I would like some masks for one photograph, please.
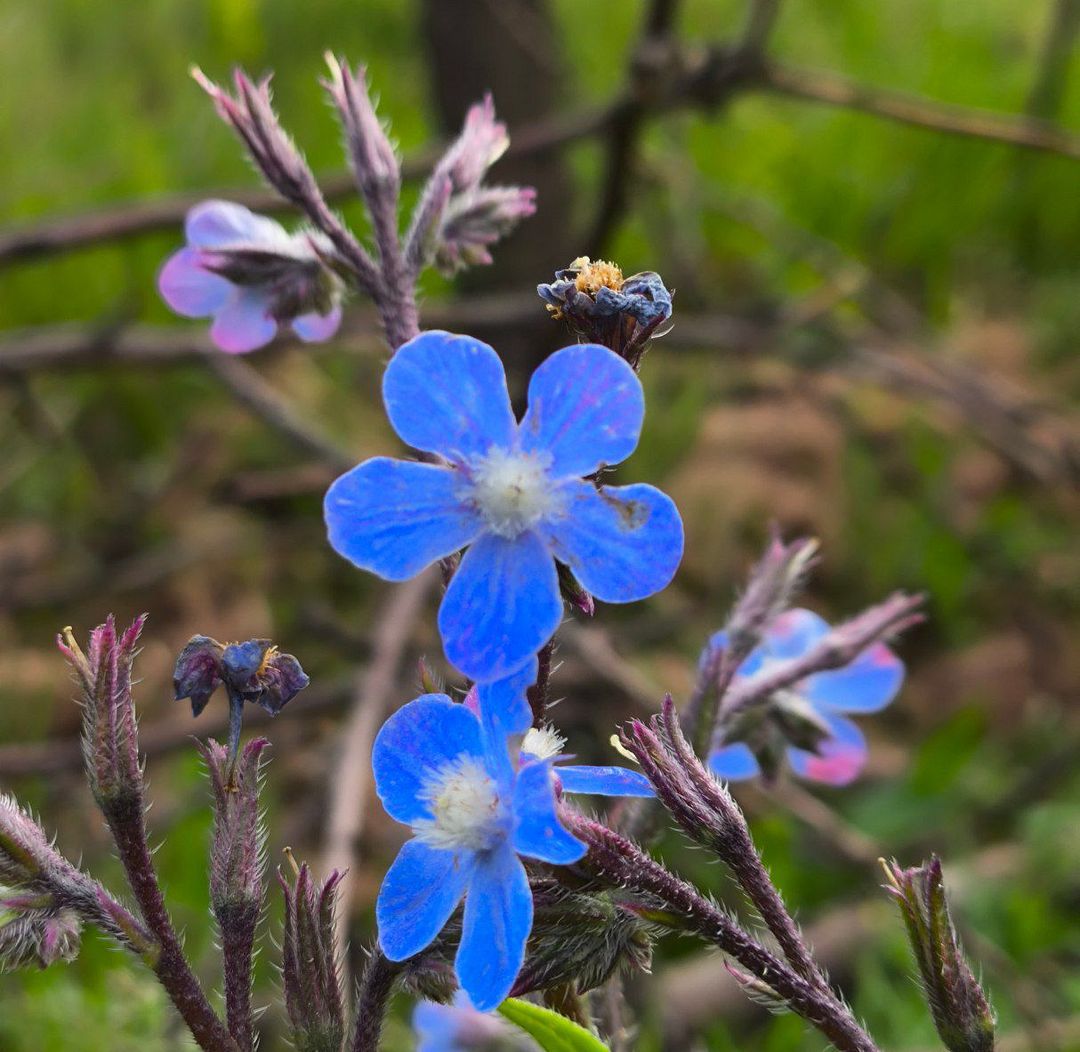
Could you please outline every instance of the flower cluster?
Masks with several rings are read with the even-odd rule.
[[[904,665],[886,645],[877,641],[866,648],[845,667],[815,673],[772,695],[768,704],[723,730],[723,739],[708,757],[714,774],[730,781],[752,777],[762,771],[773,774],[780,753],[785,751],[792,769],[802,777],[834,785],[846,785],[856,777],[866,762],[867,746],[861,730],[844,713],[870,714],[885,708],[899,691],[904,675]],[[801,658],[830,633],[829,624],[808,609],[791,609],[776,617],[766,631],[761,644],[739,665],[732,687],[748,685],[780,664]],[[727,645],[726,632],[715,633],[705,654],[719,650]]]
[[[559,791],[618,795],[651,795],[647,781],[635,772],[612,768],[563,767],[555,777],[550,746],[562,747],[550,733],[525,737],[525,745],[548,755],[521,751],[515,763],[507,745],[528,726],[530,715],[524,688],[536,674],[535,661],[522,674],[476,688],[470,704],[456,703],[444,694],[424,694],[397,711],[380,730],[374,745],[372,761],[377,793],[388,813],[413,831],[386,875],[376,905],[381,949],[390,960],[403,961],[427,949],[465,899],[455,966],[459,982],[476,1008],[490,1011],[508,995],[523,963],[533,919],[533,898],[523,858],[564,866],[583,857],[587,846],[563,829],[556,812]]]
[[[376,457],[336,479],[325,497],[325,513],[331,545],[354,564],[390,580],[406,580],[434,562],[468,548],[454,574],[438,615],[447,658],[474,681],[492,681],[518,670],[551,638],[563,615],[556,560],[568,566],[582,586],[602,602],[625,603],[645,598],[668,585],[682,557],[683,526],[672,500],[650,485],[604,486],[587,477],[626,458],[637,445],[644,414],[643,388],[629,365],[605,348],[587,343],[558,350],[534,372],[528,388],[528,410],[519,424],[514,418],[502,363],[491,347],[472,338],[431,331],[400,348],[384,372],[383,395],[390,422],[404,441],[436,461],[419,463]]]

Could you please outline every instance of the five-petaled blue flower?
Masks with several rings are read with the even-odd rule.
[[[431,330],[406,343],[388,364],[382,385],[389,420],[405,443],[444,459],[437,465],[374,457],[337,479],[326,494],[325,513],[331,546],[352,562],[389,580],[407,580],[435,561],[469,546],[448,588],[438,616],[447,658],[471,679],[488,682],[515,672],[551,638],[563,614],[555,559],[567,565],[588,592],[606,602],[620,603],[641,600],[668,585],[684,549],[682,524],[672,500],[654,487],[642,484],[606,488],[582,477],[625,459],[637,445],[644,414],[643,388],[630,366],[606,348],[588,343],[553,353],[535,372],[528,388],[528,410],[520,424],[514,418],[501,361],[491,347],[472,338]]]
[[[843,668],[812,674],[792,689],[820,719],[825,732],[815,751],[792,747],[786,748],[789,761],[797,775],[838,786],[850,783],[864,766],[867,755],[867,742],[858,727],[840,713],[874,713],[886,707],[897,694],[904,678],[904,665],[888,647],[879,642],[865,649],[853,662]],[[771,625],[762,642],[739,667],[734,683],[756,676],[773,663],[801,657],[830,631],[827,622],[807,609],[792,609],[780,615]],[[727,744],[710,754],[709,766],[716,775],[728,780],[746,779],[759,773],[759,764],[750,745],[741,740]],[[713,635],[709,648],[723,647],[727,641],[723,632]]]
[[[651,795],[651,790],[640,773],[613,768],[564,768],[553,777],[551,757],[522,753],[517,767],[512,763],[507,741],[527,728],[530,716],[523,689],[535,674],[535,659],[518,675],[477,688],[478,711],[438,693],[420,696],[390,717],[375,739],[372,762],[377,793],[390,816],[411,827],[414,833],[386,874],[376,906],[380,946],[391,960],[404,960],[426,949],[465,898],[462,933],[456,960],[457,979],[477,1009],[489,1011],[506,998],[520,969],[532,921],[533,905],[528,879],[519,855],[556,864],[574,863],[585,854],[586,846],[561,827],[556,814],[557,790],[608,795]],[[561,750],[549,735],[530,743],[541,752],[540,741]]]

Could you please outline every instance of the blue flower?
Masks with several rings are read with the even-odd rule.
[[[221,349],[230,353],[245,353],[271,342],[281,322],[289,322],[302,341],[326,341],[335,333],[341,321],[341,283],[323,263],[314,245],[321,235],[300,233],[290,235],[275,221],[231,202],[210,200],[193,207],[186,217],[185,231],[188,245],[171,256],[159,274],[158,287],[165,302],[176,312],[187,317],[214,317],[210,338]]]
[[[584,855],[587,847],[563,829],[556,816],[556,798],[548,762],[535,762],[513,769],[505,741],[491,738],[478,715],[442,694],[425,694],[390,716],[375,740],[372,762],[377,793],[389,815],[414,830],[384,878],[376,906],[380,945],[389,959],[403,961],[429,946],[465,898],[462,934],[455,962],[458,981],[478,1010],[492,1010],[507,996],[522,964],[533,915],[532,893],[520,855],[556,864],[574,863]]]
[[[520,424],[514,419],[501,362],[490,346],[471,338],[432,330],[405,344],[388,364],[383,383],[384,402],[392,425],[407,444],[445,459],[438,464],[406,462],[383,457],[370,459],[337,479],[326,494],[325,513],[331,546],[354,564],[390,580],[407,580],[432,563],[469,546],[441,602],[439,626],[448,659],[474,681],[492,681],[518,670],[555,633],[563,611],[555,559],[567,565],[586,590],[605,602],[622,603],[643,599],[668,585],[682,556],[683,526],[672,500],[649,484],[603,487],[583,478],[626,458],[637,445],[645,410],[641,384],[628,365],[604,347],[587,344],[563,348],[544,361],[530,381],[527,412]]]
[[[881,642],[866,648],[853,662],[842,668],[810,675],[793,689],[793,696],[780,702],[799,718],[800,709],[807,722],[815,723],[821,728],[815,735],[819,739],[812,750],[790,746],[785,749],[793,770],[802,777],[839,786],[851,782],[864,766],[867,755],[867,742],[858,727],[841,713],[874,713],[886,707],[897,694],[904,678],[904,664]],[[807,609],[792,609],[779,616],[770,626],[761,645],[750,653],[737,672],[733,685],[757,675],[773,663],[797,658],[807,652],[829,632],[828,623]],[[754,738],[761,730],[760,726],[749,741],[733,741],[710,753],[709,766],[716,775],[727,780],[746,779],[760,773],[760,765],[752,745],[768,745]],[[727,639],[722,631],[710,639],[710,649],[724,646]],[[771,724],[765,733],[775,729]]]
[[[465,993],[459,990],[451,1006],[422,1000],[415,1006],[412,1017],[412,1025],[417,1034],[416,1052],[463,1052],[494,1048],[499,1041],[511,1048],[525,1047],[535,1048],[498,1016],[480,1012],[473,1007]]]

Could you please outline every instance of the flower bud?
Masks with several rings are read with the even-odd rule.
[[[514,228],[522,218],[533,215],[536,210],[536,190],[528,187],[481,186],[451,198],[443,214],[434,238],[434,261],[437,268],[448,276],[472,266],[490,264],[494,261],[488,249]]]
[[[44,831],[32,817],[20,807],[14,798],[5,794],[0,794],[0,884],[12,888],[21,888],[55,867],[56,862],[63,861],[51,845]]]
[[[672,296],[656,272],[642,272],[625,279],[617,264],[583,256],[573,261],[568,268],[556,272],[555,282],[537,285],[537,291],[553,319],[566,321],[575,334],[586,340],[609,347],[637,369],[649,342],[658,328],[672,315]]]
[[[133,801],[141,796],[143,783],[142,768],[138,751],[137,726],[132,691],[132,668],[137,642],[146,618],[145,614],[139,617],[118,637],[113,615],[91,632],[88,651],[84,654],[75,639],[71,629],[67,627],[57,638],[58,646],[74,669],[83,695],[83,746],[88,778],[96,800],[103,809],[122,801]]]
[[[306,864],[295,871],[294,883],[290,883],[279,868],[278,879],[285,896],[285,912],[282,942],[282,977],[287,1012],[291,1026],[293,1043],[300,1052],[339,1052],[345,1039],[345,1017],[340,975],[334,940],[334,919],[337,891],[343,876],[334,870],[321,886],[316,886]]]
[[[82,923],[72,909],[48,907],[36,909],[13,910],[6,919],[0,913],[0,972],[33,966],[45,968],[59,960],[72,961],[78,956],[81,941]],[[0,898],[0,911],[7,907],[7,901]]]
[[[894,862],[881,861],[888,881],[885,889],[897,902],[904,920],[933,1020],[941,1039],[950,1052],[991,1052],[994,1046],[995,1016],[987,998],[964,957],[950,914],[944,888],[940,860],[934,856],[918,868],[902,869]]]

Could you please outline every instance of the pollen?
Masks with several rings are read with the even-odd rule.
[[[482,851],[492,848],[503,833],[502,810],[496,784],[484,768],[473,759],[463,758],[432,772],[421,792],[421,798],[430,804],[433,818],[419,820],[413,827],[416,836],[433,848],[450,851]]]
[[[470,500],[480,512],[491,531],[499,536],[511,539],[526,531],[557,508],[557,499],[546,469],[551,456],[544,454],[518,453],[495,449],[472,468]]]
[[[575,286],[578,291],[593,296],[603,287],[618,291],[622,287],[624,279],[620,267],[612,262],[602,260],[592,261],[588,256],[581,256],[572,263],[570,269],[578,272],[575,281]]]

